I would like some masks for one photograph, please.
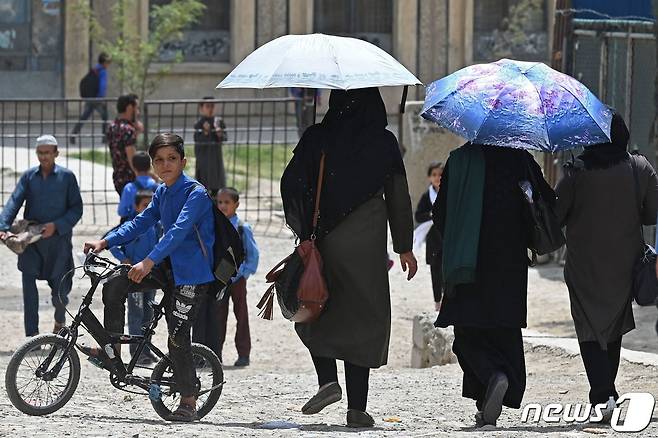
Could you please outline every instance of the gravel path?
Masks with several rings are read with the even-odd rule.
[[[298,410],[316,389],[311,359],[289,324],[276,312],[274,322],[256,318],[255,303],[265,289],[263,277],[267,269],[291,251],[292,239],[257,236],[263,257],[259,271],[249,282],[253,350],[251,366],[242,370],[226,366],[225,377],[227,382],[219,402],[213,411],[198,424],[172,425],[161,420],[152,409],[146,397],[126,394],[111,387],[105,373],[82,360],[82,380],[71,401],[59,411],[47,417],[30,417],[19,412],[8,401],[4,387],[4,378],[0,380],[0,436],[137,436],[148,437],[174,433],[178,436],[354,436],[354,432],[344,427],[346,398],[316,416],[304,416]],[[368,410],[376,418],[376,428],[359,433],[364,436],[483,436],[518,437],[616,435],[610,429],[587,425],[549,424],[521,424],[521,410],[504,409],[497,428],[473,429],[474,402],[461,397],[461,370],[457,364],[425,369],[408,368],[411,343],[411,321],[415,315],[432,307],[429,269],[423,265],[414,281],[406,282],[397,262],[391,273],[393,320],[389,365],[372,372]],[[580,358],[563,350],[526,344],[528,380],[524,403],[586,402],[588,386]],[[570,337],[574,333],[569,314],[568,294],[556,267],[530,271],[528,319],[532,330]],[[19,274],[15,268],[15,257],[5,247],[0,247],[0,343],[0,375],[3,375],[11,354],[23,340],[22,305]],[[657,368],[622,361],[617,383],[620,393],[643,391],[658,394]],[[41,328],[44,333],[52,327],[52,312],[47,293],[43,287],[41,301]],[[89,280],[75,280],[70,309],[74,311]],[[231,364],[236,358],[235,349],[227,344],[224,356],[226,363]],[[649,428],[637,436],[658,436],[656,418]],[[98,316],[101,312],[99,295],[92,306]],[[79,249],[85,236],[76,236],[74,246]],[[161,329],[156,342],[164,348],[164,335]],[[228,339],[232,339],[234,325],[230,318]]]

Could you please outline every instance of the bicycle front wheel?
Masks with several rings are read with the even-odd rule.
[[[68,402],[76,390],[80,376],[80,362],[76,351],[71,349],[64,360],[64,364],[56,376],[50,376],[46,373],[61,359],[68,344],[67,340],[54,334],[45,334],[31,339],[18,349],[11,358],[6,371],[5,380],[6,391],[9,399],[16,408],[22,412],[34,416],[45,415],[55,412]],[[48,366],[43,370],[37,371],[49,359]]]
[[[200,419],[208,414],[218,401],[222,391],[223,375],[222,365],[215,353],[206,346],[199,344],[192,344],[192,350],[193,362],[196,368],[198,396],[197,403],[197,414]],[[151,394],[150,399],[153,407],[159,416],[165,419],[179,406],[181,396],[176,387],[171,361],[166,357],[160,360],[154,369],[151,378],[151,385],[158,385],[159,395]]]

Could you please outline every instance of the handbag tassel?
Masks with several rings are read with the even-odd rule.
[[[257,305],[257,309],[261,309],[258,315],[261,319],[271,320],[273,319],[273,315],[274,297],[275,293],[274,288],[274,284],[272,284],[267,290]]]

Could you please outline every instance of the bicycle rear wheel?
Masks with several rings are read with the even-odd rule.
[[[201,344],[192,344],[192,350],[193,362],[196,367],[198,393],[202,393],[197,400],[197,412],[198,418],[202,418],[210,412],[218,401],[222,391],[223,371],[221,363],[213,351]],[[159,386],[161,391],[158,397],[150,396],[151,403],[159,416],[165,419],[178,407],[181,398],[174,382],[173,370],[170,359],[166,357],[161,359],[155,367],[151,376],[151,384]]]
[[[76,390],[80,376],[80,364],[77,352],[73,349],[68,353],[62,368],[56,377],[49,379],[37,376],[37,370],[53,351],[53,357],[45,371],[49,371],[59,360],[68,344],[67,340],[54,334],[45,334],[31,339],[18,349],[11,358],[6,370],[5,381],[6,390],[10,401],[18,410],[29,415],[45,415],[55,412],[68,402]]]

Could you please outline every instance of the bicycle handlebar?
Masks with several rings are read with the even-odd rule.
[[[89,251],[86,256],[83,266],[84,271],[87,275],[99,277],[106,277],[116,270],[120,265],[107,258],[103,257],[92,251]],[[94,267],[98,268],[102,268],[107,272],[99,273],[92,270]]]

